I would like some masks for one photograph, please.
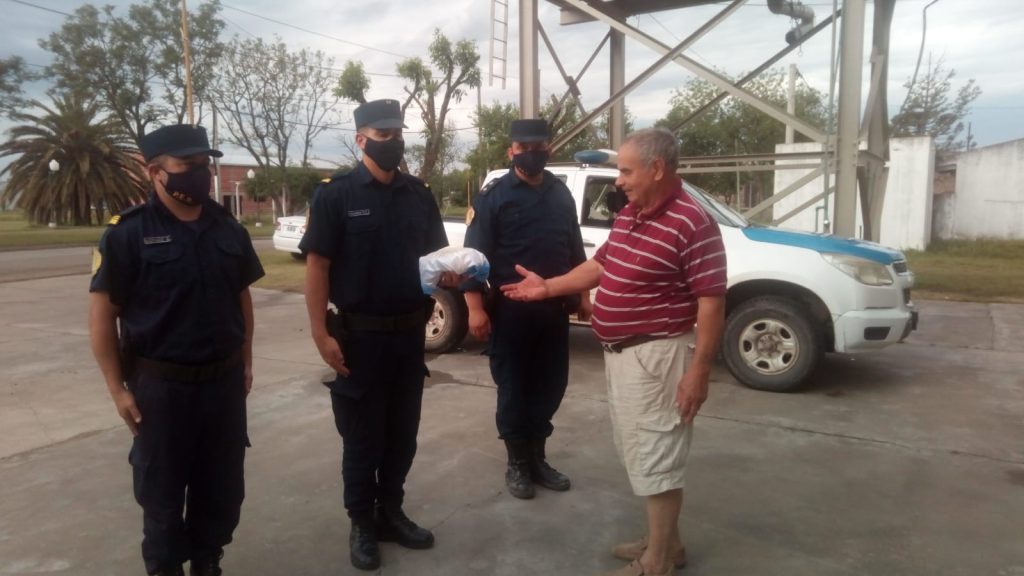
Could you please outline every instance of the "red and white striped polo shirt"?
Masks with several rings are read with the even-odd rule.
[[[601,342],[612,343],[640,335],[672,337],[690,331],[696,321],[698,297],[725,295],[727,284],[725,251],[717,222],[683,191],[681,180],[677,180],[674,188],[667,198],[648,213],[640,213],[632,202],[622,210],[616,219],[607,241],[593,258],[604,267],[593,306],[592,327]]]

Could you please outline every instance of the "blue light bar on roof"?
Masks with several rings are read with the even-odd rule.
[[[574,160],[582,164],[610,164],[614,165],[617,161],[617,154],[614,150],[600,149],[598,150],[588,150],[580,151],[574,154]]]

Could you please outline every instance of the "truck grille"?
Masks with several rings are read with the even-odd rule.
[[[904,304],[909,304],[912,302],[911,297],[911,291],[908,287],[907,289],[903,289],[903,300]]]

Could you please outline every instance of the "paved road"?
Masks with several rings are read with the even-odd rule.
[[[690,464],[683,527],[690,557],[687,576],[962,576],[991,575],[1024,576],[1024,549],[1020,539],[1024,498],[1024,305],[972,304],[921,301],[922,327],[907,343],[861,357],[827,357],[813,385],[799,394],[766,394],[741,387],[721,367],[714,370],[710,398],[698,418]],[[632,495],[612,445],[600,349],[586,328],[572,329],[570,383],[548,448],[552,463],[573,478],[573,489],[563,495],[542,490],[534,501],[516,501],[503,490],[504,451],[494,432],[495,391],[481,345],[467,340],[464,351],[430,358],[417,457],[407,489],[406,511],[437,534],[437,548],[415,552],[385,544],[383,575],[588,575],[618,568],[607,547],[643,532],[643,503]],[[115,414],[90,354],[85,322],[87,274],[0,285],[0,574],[140,575],[141,513],[132,498],[128,432]],[[263,576],[360,574],[347,563],[348,523],[341,506],[340,447],[327,394],[320,381],[328,374],[310,342],[302,295],[256,290],[255,386],[248,402],[251,449],[247,456],[247,496],[235,542],[226,550],[225,573]]]
[[[35,249],[12,251],[0,251],[0,283],[16,281],[56,277],[89,273],[91,265],[92,247],[62,247],[58,248]],[[272,241],[268,238],[255,239],[254,244],[257,250],[272,248]]]

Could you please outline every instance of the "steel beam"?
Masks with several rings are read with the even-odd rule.
[[[625,86],[625,35],[617,30],[610,30],[610,80],[609,95],[618,94]],[[620,147],[625,138],[625,105],[623,99],[616,99],[611,106],[608,125],[609,147],[616,150]]]
[[[737,88],[741,87],[759,75],[822,30],[829,26],[834,18],[830,15],[803,36],[798,43],[788,45],[749,73],[733,84]],[[670,131],[677,132],[730,95],[727,91],[721,91],[711,100],[693,112],[674,126]]]
[[[860,110],[866,0],[845,0],[841,31],[838,124],[835,154],[836,168],[836,183],[834,231],[837,236],[856,237],[857,167],[859,154]]]
[[[519,0],[519,33],[520,117],[524,119],[537,118],[539,114],[540,102],[538,52],[538,34],[537,30],[538,20],[538,0]]]
[[[734,86],[733,81],[681,54],[677,54],[673,59],[678,64],[760,111],[786,124],[792,125],[798,132],[817,142],[825,142],[826,136],[820,129],[801,119],[787,113],[782,109],[763,101],[755,95],[741,88]],[[588,14],[645,45],[651,49],[662,54],[667,54],[671,50],[664,44],[647,34],[623,22],[619,13],[614,13],[603,5],[599,8],[589,4],[583,0],[559,0],[583,12]],[[723,11],[732,11],[747,0],[736,0]],[[697,31],[702,37],[707,31],[706,26]]]
[[[699,29],[683,40],[674,48],[665,50],[662,57],[644,71],[589,114],[582,119],[577,124],[561,135],[551,144],[554,152],[578,134],[601,114],[607,111],[614,104],[645,81],[669,62],[679,57],[682,51],[702,37],[746,2],[746,0],[734,0],[731,4],[702,25]],[[602,19],[607,19],[615,24],[611,27],[626,34],[635,30],[627,25],[617,21],[602,12],[594,10]],[[580,0],[562,0],[582,7],[586,10],[593,10],[590,6]]]
[[[776,192],[771,196],[761,202],[743,213],[744,217],[750,218],[764,211],[768,208],[809,183],[823,174],[823,167],[819,164],[814,164],[815,169],[798,179],[782,190]]]

